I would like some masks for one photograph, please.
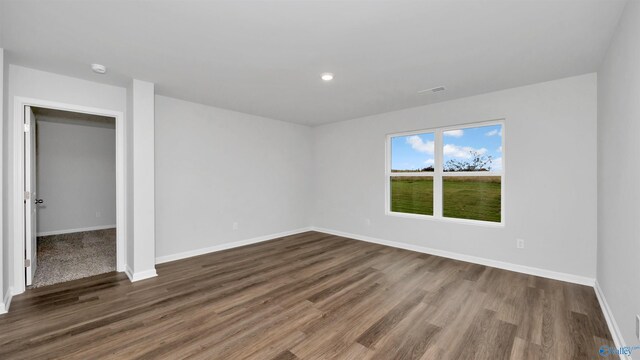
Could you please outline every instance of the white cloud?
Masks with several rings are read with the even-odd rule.
[[[491,170],[494,171],[501,171],[502,169],[502,157],[498,157],[498,158],[493,159],[491,166]]]
[[[484,134],[487,136],[495,136],[497,135],[502,136],[502,130],[494,129]]]
[[[407,143],[411,145],[412,148],[416,151],[431,154],[435,153],[434,152],[434,143],[433,141],[429,141],[425,142],[419,136],[415,135],[414,135],[407,138]]]
[[[462,130],[452,130],[448,131],[445,131],[443,134],[446,136],[450,136],[458,138],[463,136],[464,135],[464,131]]]
[[[452,144],[445,144],[443,148],[444,155],[451,157],[464,159],[468,159],[472,158],[472,153],[477,153],[480,155],[484,155],[489,151],[485,148],[481,148],[477,149],[472,147],[464,146],[459,146]]]
[[[502,146],[500,146],[497,150],[498,152],[502,152]]]
[[[429,158],[427,159],[423,162],[427,165],[432,165],[434,164],[434,160],[433,158]]]

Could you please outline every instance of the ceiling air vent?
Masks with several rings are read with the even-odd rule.
[[[418,94],[424,94],[441,92],[446,90],[447,89],[443,86],[440,86],[436,87],[418,91]]]

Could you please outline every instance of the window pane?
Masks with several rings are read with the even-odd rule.
[[[472,128],[467,128],[455,130],[451,130],[443,132],[443,153],[444,161],[443,163],[444,171],[452,172],[456,171],[502,171],[502,125],[491,125]]]
[[[391,172],[433,172],[434,160],[434,133],[425,133],[414,135],[391,137]]]
[[[396,212],[429,215],[433,215],[433,178],[424,176],[420,177],[409,176],[403,177],[391,177],[391,211]]]
[[[501,176],[445,176],[443,179],[443,217],[466,219],[489,221],[494,222],[501,222]]]

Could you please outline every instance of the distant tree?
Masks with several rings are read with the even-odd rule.
[[[391,172],[432,172],[434,171],[434,167],[433,166],[429,166],[429,167],[414,169],[391,169]]]
[[[444,168],[444,172],[474,171],[490,171],[493,159],[491,155],[483,155],[476,151],[470,151],[471,158],[467,160],[458,160],[452,159],[446,162]]]

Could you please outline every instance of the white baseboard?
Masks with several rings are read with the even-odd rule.
[[[158,276],[157,275],[155,268],[147,270],[134,273],[131,268],[127,265],[125,271],[126,275],[127,275],[131,282],[135,282],[151,278]]]
[[[133,282],[133,272],[127,264],[125,267],[125,273],[130,280],[131,281]]]
[[[613,339],[615,345],[618,349],[626,346],[624,339],[611,310],[607,302],[603,292],[599,285],[598,281],[596,279],[594,286],[595,292],[602,310],[610,332]],[[619,359],[627,360],[631,360],[631,357],[621,354]]]
[[[104,225],[89,227],[72,229],[58,230],[42,232],[38,232],[37,235],[38,237],[65,234],[80,232],[102,230],[116,228],[115,224],[111,225]]]
[[[9,309],[13,295],[13,289],[9,286],[7,293],[6,293],[2,302],[0,302],[0,315],[3,314],[7,313]]]
[[[308,227],[263,236],[217,245],[205,248],[198,249],[165,256],[156,257],[156,264],[159,264],[174,261],[191,257],[205,254],[229,249],[262,242],[296,234],[313,230],[309,227]]]
[[[594,286],[595,279],[572,274],[564,273],[522,265],[468,255],[416,245],[393,241],[380,239],[362,235],[347,233],[335,230],[315,227],[312,227],[312,230],[325,233],[383,245],[418,252],[459,260],[521,273],[532,275],[573,283],[590,286]]]

